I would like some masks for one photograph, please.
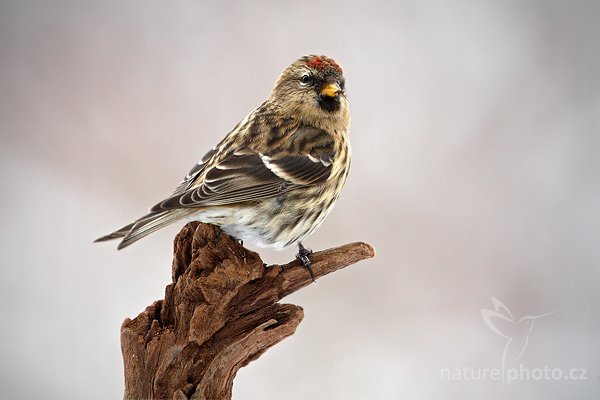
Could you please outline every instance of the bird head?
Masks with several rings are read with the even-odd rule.
[[[277,81],[271,95],[270,100],[277,104],[286,114],[304,121],[318,125],[322,122],[334,120],[349,122],[349,112],[345,89],[345,81],[342,68],[333,60],[325,56],[310,55],[301,58],[284,70]]]

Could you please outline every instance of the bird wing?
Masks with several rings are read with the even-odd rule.
[[[207,164],[216,152],[216,147],[207,152],[198,163],[194,165],[182,181],[176,188],[170,196],[174,196],[182,193],[189,189],[193,185],[195,181],[198,177],[204,170]]]
[[[221,161],[213,165],[199,164],[195,173],[193,168],[187,180],[181,183],[172,196],[152,207],[150,212],[157,212],[181,208],[193,208],[197,207],[226,205],[268,198],[301,186],[317,184],[326,180],[331,174],[332,155],[324,152],[318,157],[311,155],[303,155],[281,154],[272,155],[260,153],[248,148],[244,148],[233,152]]]

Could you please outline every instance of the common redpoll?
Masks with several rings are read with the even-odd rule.
[[[345,183],[350,168],[350,147],[348,136],[350,117],[342,68],[333,60],[324,56],[309,55],[301,58],[284,70],[267,100],[248,115],[193,167],[171,196],[151,208],[148,214],[116,231],[96,240],[101,241],[123,238],[117,248],[122,249],[156,230],[182,219],[202,221],[220,226],[224,232],[240,240],[250,240],[260,246],[282,248],[297,244],[300,250],[297,256],[310,271],[309,251],[300,243],[320,225],[335,203]]]

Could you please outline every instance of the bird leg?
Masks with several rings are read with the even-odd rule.
[[[314,252],[310,249],[306,248],[299,241],[298,245],[299,251],[296,257],[308,271],[309,272],[313,282],[315,282],[315,279],[314,274],[311,268],[312,264],[308,256],[312,254]]]

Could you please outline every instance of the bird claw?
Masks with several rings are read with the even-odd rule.
[[[312,264],[308,256],[312,254],[314,252],[310,249],[306,248],[301,244],[299,244],[299,251],[297,255],[296,253],[296,257],[308,271],[310,274],[312,281],[316,283],[314,274],[312,270]]]

